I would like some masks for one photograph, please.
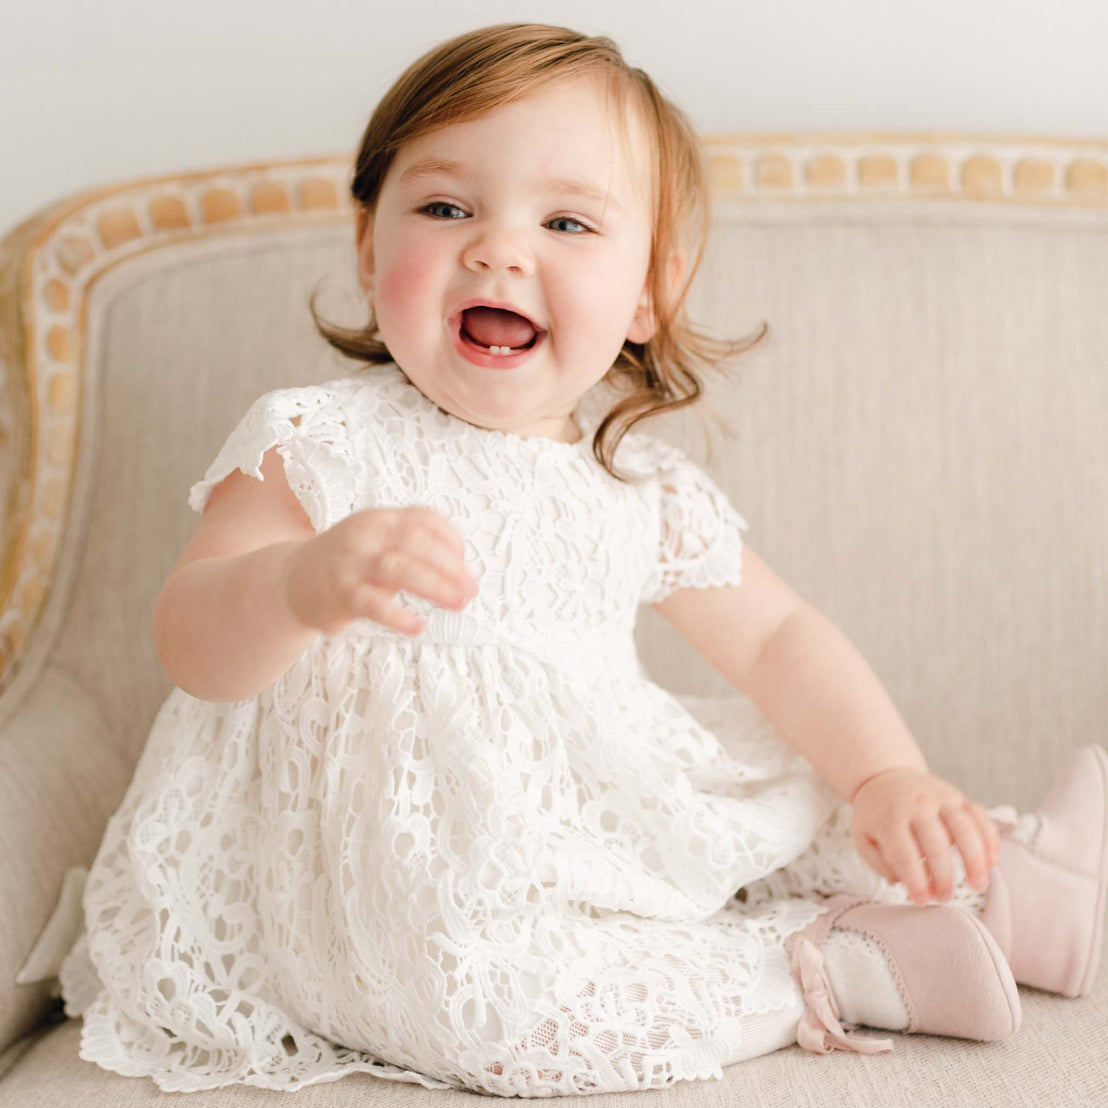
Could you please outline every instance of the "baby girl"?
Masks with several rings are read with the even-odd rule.
[[[68,1013],[85,1018],[81,1057],[177,1091],[243,1084],[290,1090],[354,1073],[501,1095],[541,1096],[643,1089],[721,1076],[723,1067],[791,1045],[818,1052],[892,1050],[857,1026],[992,1041],[1019,1029],[1019,983],[1075,997],[1087,992],[1099,961],[1104,897],[1107,754],[1096,744],[1077,751],[1036,813],[985,807],[934,773],[871,669],[833,623],[784,583],[744,540],[747,523],[705,471],[645,428],[650,416],[697,402],[699,371],[750,345],[699,335],[684,307],[708,234],[703,157],[690,122],[610,40],[542,24],[501,24],[451,38],[409,66],[376,107],[359,148],[351,186],[358,275],[370,317],[361,330],[316,322],[329,342],[364,365],[323,385],[294,385],[261,395],[239,419],[189,501],[202,518],[158,597],[154,636],[174,689],[158,714],[128,793],[107,830],[84,889],[85,933],[61,966]],[[636,610],[651,603],[736,689],[726,698],[677,697],[646,676],[633,644]]]

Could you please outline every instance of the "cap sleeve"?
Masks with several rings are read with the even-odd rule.
[[[659,501],[659,533],[656,559],[641,596],[641,603],[657,604],[679,588],[701,588],[740,584],[742,565],[742,531],[750,528],[722,489],[678,448],[657,441],[661,456],[657,471],[657,486]]]
[[[317,533],[325,530],[352,511],[357,487],[356,475],[357,467],[344,410],[337,392],[323,385],[274,390],[256,399],[228,436],[204,476],[188,490],[189,508],[202,514],[213,488],[235,468],[263,482],[261,465],[264,453],[276,444],[290,486]]]

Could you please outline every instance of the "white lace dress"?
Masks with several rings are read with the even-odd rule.
[[[257,399],[234,429],[188,502],[199,513],[212,487],[236,467],[258,478],[263,452],[277,443],[291,485],[318,532],[360,509],[423,505],[445,514],[462,535],[479,594],[460,612],[402,593],[399,599],[426,620],[416,637],[364,620],[318,641],[271,687],[250,700],[213,704],[175,689],[160,709],[124,800],[109,824],[84,886],[84,932],[60,968],[67,1015],[84,1017],[80,1056],[121,1074],[150,1076],[162,1090],[199,1090],[238,1083],[288,1090],[362,1071],[384,1078],[505,1095],[539,1096],[628,1090],[721,1076],[721,1067],[743,1056],[743,1015],[800,1008],[782,941],[821,912],[813,888],[838,864],[837,887],[888,895],[888,888],[845,848],[845,808],[812,766],[776,735],[746,697],[676,697],[646,677],[632,639],[637,609],[681,587],[740,583],[742,519],[719,488],[678,449],[634,431],[620,444],[615,467],[636,481],[619,483],[594,460],[586,396],[576,415],[586,435],[575,445],[478,428],[437,408],[392,364],[313,386],[275,390]],[[836,843],[838,862],[817,864],[816,842]],[[792,886],[757,883],[792,863]],[[764,895],[735,899],[742,886]]]

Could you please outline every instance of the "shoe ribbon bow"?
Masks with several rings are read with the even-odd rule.
[[[797,1041],[802,1048],[817,1053],[826,1054],[836,1049],[868,1054],[893,1051],[892,1040],[860,1035],[854,1031],[855,1025],[841,1025],[840,1010],[832,992],[822,951],[806,937],[799,937],[793,948],[791,963],[793,972],[802,986],[806,1007],[797,1027]]]

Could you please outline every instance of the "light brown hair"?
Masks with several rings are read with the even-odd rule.
[[[466,32],[437,46],[410,65],[379,102],[361,139],[350,188],[353,203],[373,213],[389,167],[403,143],[439,128],[478,117],[558,82],[599,74],[607,78],[608,100],[617,106],[624,146],[627,142],[627,107],[636,108],[651,140],[653,223],[648,279],[653,297],[655,332],[645,344],[626,341],[605,378],[621,397],[598,423],[592,444],[595,457],[616,479],[625,480],[611,466],[618,444],[631,427],[647,417],[693,404],[704,391],[695,367],[719,369],[721,361],[758,343],[769,328],[764,322],[759,333],[736,340],[717,340],[702,332],[687,318],[686,299],[706,246],[711,219],[707,177],[700,140],[686,115],[662,95],[645,71],[627,65],[614,41],[604,36],[590,37],[564,27],[532,23],[503,23]],[[394,361],[380,334],[373,311],[364,329],[347,329],[322,321],[316,312],[314,292],[309,306],[318,330],[330,344],[349,356],[375,364]]]

